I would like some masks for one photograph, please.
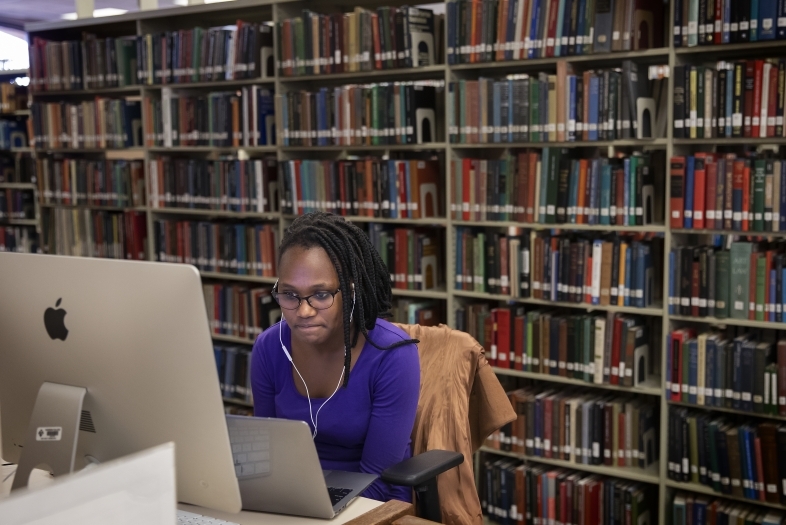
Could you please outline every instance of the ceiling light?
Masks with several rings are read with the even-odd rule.
[[[114,8],[102,8],[93,10],[93,18],[102,17],[118,15],[123,14],[127,12],[127,10]],[[61,18],[68,20],[76,20],[78,15],[74,12],[62,14]]]

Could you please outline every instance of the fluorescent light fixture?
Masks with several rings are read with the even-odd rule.
[[[114,8],[101,8],[93,10],[93,17],[97,18],[102,17],[118,15],[123,14],[127,12],[127,10]],[[76,12],[62,14],[61,18],[68,20],[76,20],[77,16]]]

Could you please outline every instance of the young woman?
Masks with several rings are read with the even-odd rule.
[[[405,333],[379,317],[391,307],[391,289],[389,271],[364,232],[339,216],[325,213],[312,213],[297,218],[286,232],[279,248],[279,279],[272,293],[282,309],[283,320],[259,336],[252,351],[251,378],[255,416],[304,420],[310,425],[323,469],[363,472],[376,474],[411,456],[410,437],[414,422],[419,394],[420,372],[416,340],[408,339]],[[391,499],[411,501],[410,488],[387,485],[378,479],[362,496],[384,501]]]

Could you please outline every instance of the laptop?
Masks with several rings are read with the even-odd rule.
[[[243,509],[255,511],[331,519],[335,516],[377,479],[377,475],[352,472],[322,470],[309,427],[304,421],[227,415],[227,424],[234,463],[241,495]]]

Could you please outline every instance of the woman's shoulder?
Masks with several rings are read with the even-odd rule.
[[[379,346],[388,346],[403,341],[411,339],[407,333],[399,327],[384,319],[378,318],[375,326],[370,335]],[[402,346],[399,348],[404,348],[408,347],[417,349],[416,344],[412,342],[412,344]]]
[[[280,338],[281,332],[284,327],[282,325],[283,321],[280,321],[272,325],[261,333],[254,342],[252,353],[257,354],[262,354],[266,356],[275,355],[276,350],[281,351],[281,345]]]

